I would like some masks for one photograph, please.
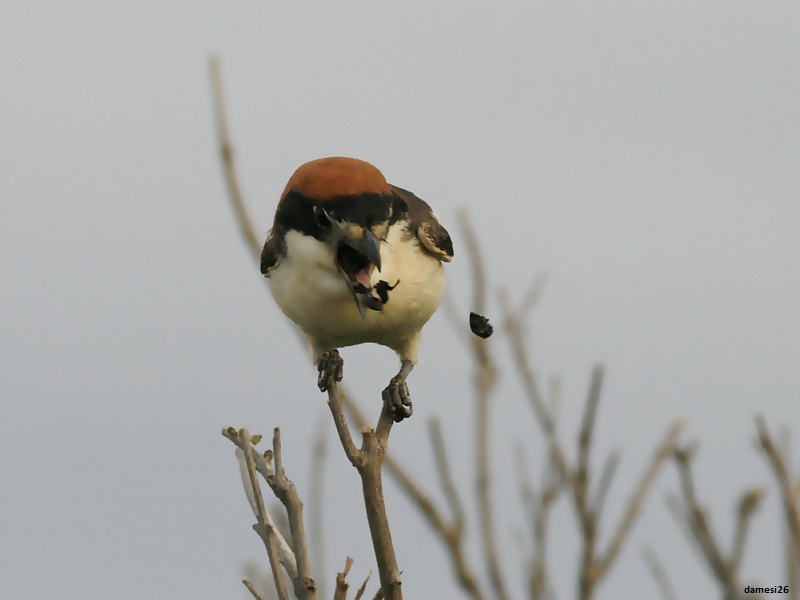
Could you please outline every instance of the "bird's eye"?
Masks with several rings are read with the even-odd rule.
[[[313,211],[315,220],[318,225],[323,228],[329,227],[331,222],[331,217],[323,207],[319,205],[314,205]]]

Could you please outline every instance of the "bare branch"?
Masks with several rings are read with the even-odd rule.
[[[614,450],[608,457],[605,463],[597,485],[591,507],[593,514],[598,515],[602,514],[603,507],[620,459],[620,454],[618,450]]]
[[[679,600],[670,582],[666,572],[654,551],[649,546],[645,546],[642,550],[642,556],[664,600]]]
[[[477,413],[476,418],[476,443],[477,495],[480,527],[483,541],[482,547],[489,576],[495,595],[499,600],[507,600],[508,596],[498,557],[495,535],[493,508],[491,500],[491,484],[489,460],[489,403],[496,380],[496,370],[489,354],[487,341],[473,335],[472,348],[474,357]],[[465,211],[459,211],[458,218],[463,235],[472,272],[474,311],[481,314],[485,312],[487,289],[485,272],[477,236]]]
[[[352,438],[349,427],[345,419],[342,406],[342,393],[338,391],[338,386],[334,380],[328,391],[328,403],[341,444],[349,461],[357,468],[363,463],[364,459],[362,451],[357,448]]]
[[[229,197],[243,236],[248,245],[256,257],[260,256],[261,244],[250,219],[241,193],[233,157],[233,148],[229,136],[225,107],[220,65],[217,57],[210,57],[209,62],[209,71],[212,90],[213,106],[216,129],[224,175]]]
[[[589,482],[588,478],[589,452],[600,394],[604,372],[602,366],[597,365],[592,372],[590,386],[578,442],[578,458],[576,470],[576,478],[579,484],[578,490],[581,504],[587,507],[587,501]]]
[[[505,290],[501,289],[497,294],[503,315],[504,328],[507,334],[518,373],[522,381],[523,387],[535,416],[545,435],[556,465],[565,481],[570,478],[570,469],[563,451],[556,436],[555,423],[546,407],[538,387],[537,379],[528,359],[527,350],[523,335],[524,327],[517,314],[512,311],[510,301]]]
[[[463,589],[475,600],[481,600],[485,597],[463,551],[463,532],[447,522],[441,511],[427,494],[423,492],[421,487],[412,477],[391,455],[387,453],[384,464],[387,471],[393,478],[412,503],[420,512],[434,532],[442,541],[449,552],[452,566],[457,580]],[[344,397],[344,403],[355,426],[363,430],[366,426],[366,419],[360,407],[348,397]]]
[[[401,582],[387,517],[383,492],[381,472],[388,445],[388,439],[394,421],[388,407],[384,404],[375,430],[367,427],[362,429],[362,445],[360,449],[355,446],[343,414],[342,401],[337,382],[332,376],[328,382],[328,402],[342,446],[350,462],[357,470],[361,478],[367,518],[373,543],[382,590],[387,600],[402,600]]]
[[[243,579],[242,582],[249,591],[255,600],[264,600],[262,596],[259,594],[254,585],[249,579]]]
[[[347,575],[348,575],[353,563],[353,558],[347,556],[345,566],[342,572],[337,573],[335,591],[334,596],[334,600],[346,600],[347,592],[349,588],[349,585],[346,580]]]
[[[433,418],[429,420],[429,431],[434,452],[434,456],[438,474],[442,489],[450,507],[457,526],[463,527],[464,523],[464,512],[462,503],[460,499],[454,483],[447,458],[441,427],[438,419]]]
[[[691,472],[691,462],[694,453],[693,449],[674,449],[674,455],[679,471],[684,501],[687,507],[686,521],[699,547],[711,570],[724,592],[726,598],[738,598],[738,586],[735,576],[724,559],[718,543],[711,530],[705,510],[698,502],[694,487],[694,483]]]
[[[756,509],[759,507],[764,495],[764,490],[759,488],[753,488],[743,494],[740,500],[738,510],[738,514],[736,523],[730,560],[730,569],[737,573],[740,568],[746,542],[747,535],[751,518]]]
[[[325,551],[323,517],[323,487],[325,471],[325,461],[327,453],[327,423],[325,419],[318,419],[314,440],[312,456],[309,474],[309,487],[308,504],[310,537],[313,557],[312,562],[316,572],[324,574],[326,572],[325,565]],[[318,584],[318,590],[320,597],[325,597],[324,576]],[[325,416],[321,412],[320,417]]]
[[[621,522],[608,547],[599,560],[598,569],[598,580],[605,574],[618,555],[640,511],[647,494],[650,490],[658,473],[666,459],[673,453],[684,424],[682,420],[676,420],[669,427],[660,445],[657,449],[649,465],[631,496]]]
[[[444,541],[449,551],[452,564],[458,581],[462,587],[472,598],[477,600],[483,597],[482,593],[478,587],[477,580],[473,572],[466,562],[463,549],[463,536],[466,525],[464,510],[453,480],[447,457],[442,433],[438,420],[432,418],[429,422],[429,428],[437,470],[442,488],[453,515],[453,523],[448,525],[442,522],[440,528],[436,531]]]
[[[294,591],[299,600],[311,600],[316,597],[316,584],[312,574],[308,553],[303,518],[303,505],[295,486],[286,476],[282,461],[280,428],[274,428],[273,447],[275,470],[275,474],[270,483],[272,490],[285,507],[288,517],[297,566],[298,575],[293,579]]]
[[[796,553],[800,556],[800,506],[787,469],[783,459],[773,443],[763,417],[756,417],[756,423],[759,435],[759,443],[771,466],[779,486],[788,530]]]
[[[280,570],[281,559],[278,546],[277,538],[279,534],[267,512],[256,473],[255,463],[253,457],[254,452],[252,446],[250,432],[243,427],[237,433],[234,439],[239,448],[244,454],[249,482],[256,509],[257,522],[253,527],[262,539],[268,554],[274,582],[280,600],[288,600],[288,594]],[[232,440],[232,428],[228,428],[222,431],[227,438]]]
[[[533,552],[528,566],[527,581],[530,600],[542,600],[553,595],[550,586],[550,577],[547,565],[547,527],[551,507],[563,487],[563,481],[553,463],[551,454],[546,458],[539,494],[535,489],[530,477],[522,447],[518,446],[515,453],[522,501],[528,519],[533,541]]]
[[[362,598],[372,574],[371,570],[367,575],[364,581],[357,591],[356,595],[354,600],[359,600]],[[381,592],[382,594],[382,590],[378,590]]]

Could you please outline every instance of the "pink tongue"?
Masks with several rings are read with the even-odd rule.
[[[370,288],[370,279],[369,275],[368,268],[366,268],[359,271],[355,274],[355,278],[357,282],[361,284],[368,289]]]

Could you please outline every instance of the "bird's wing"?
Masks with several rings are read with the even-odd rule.
[[[277,265],[283,253],[282,243],[278,235],[275,235],[275,227],[269,233],[261,254],[261,273],[269,278],[269,271]]]
[[[437,216],[430,206],[423,200],[411,192],[393,185],[389,186],[405,204],[409,221],[409,228],[418,238],[423,248],[438,259],[444,262],[450,262],[453,256],[453,245],[449,234],[439,221]]]

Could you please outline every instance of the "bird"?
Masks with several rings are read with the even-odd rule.
[[[329,157],[310,161],[298,167],[285,186],[261,255],[261,272],[268,280],[271,293],[280,310],[303,331],[308,340],[318,372],[318,388],[325,393],[330,387],[331,378],[341,382],[343,364],[337,349],[372,342],[392,349],[400,358],[400,369],[382,392],[383,403],[396,423],[412,415],[413,408],[406,379],[418,361],[422,328],[437,310],[445,288],[444,264],[453,258],[452,239],[431,207],[414,193],[388,183],[381,171],[367,161],[346,157]]]

